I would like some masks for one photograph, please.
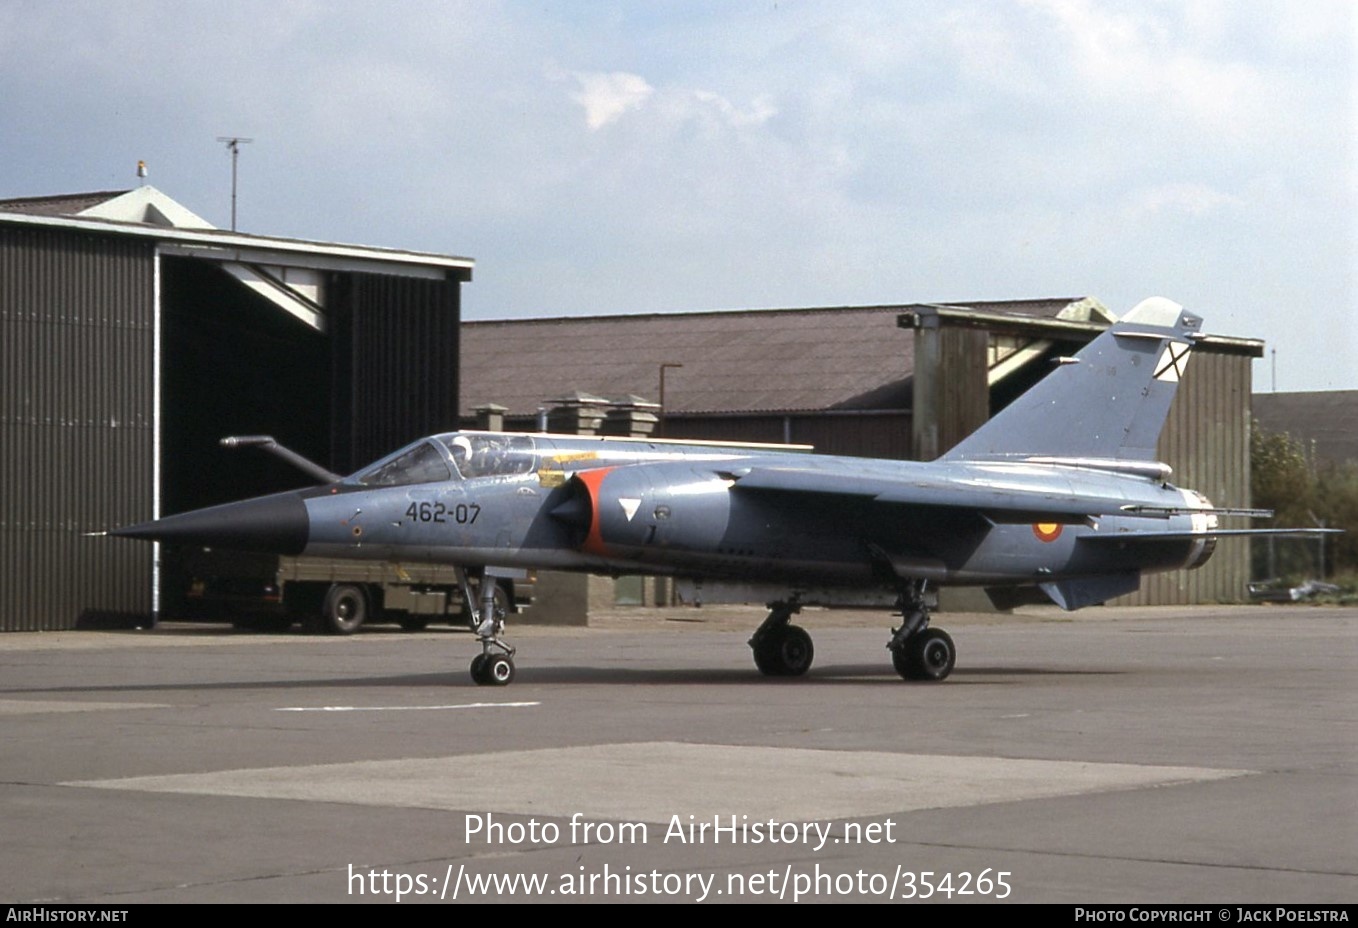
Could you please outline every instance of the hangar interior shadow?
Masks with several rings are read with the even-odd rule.
[[[1087,343],[1082,341],[1057,341],[1052,342],[1039,356],[993,385],[990,391],[989,406],[989,416],[993,417],[1029,390],[1057,368],[1059,358],[1073,356]]]
[[[331,350],[329,338],[240,285],[214,264],[189,258],[166,258],[162,266],[162,426],[161,477],[162,511],[169,514],[303,486],[312,482],[306,475],[260,449],[225,450],[218,442],[225,435],[267,434],[306,457],[327,465],[331,443]]]
[[[160,487],[163,513],[172,514],[313,484],[311,477],[258,448],[228,449],[219,445],[222,436],[267,434],[311,460],[327,465],[332,431],[331,394],[332,340],[238,283],[214,263],[192,258],[162,258],[161,424]],[[206,572],[272,572],[269,564],[255,556],[162,544],[162,606],[172,614],[181,610],[193,577]]]

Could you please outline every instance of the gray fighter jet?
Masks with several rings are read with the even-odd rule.
[[[806,604],[893,603],[902,620],[887,644],[897,673],[907,679],[942,681],[955,667],[955,644],[946,632],[929,624],[933,586],[1036,587],[1064,609],[1075,609],[1137,590],[1142,573],[1200,566],[1211,556],[1218,536],[1256,531],[1219,529],[1218,516],[1269,514],[1216,508],[1201,494],[1169,484],[1170,468],[1154,460],[1156,443],[1201,321],[1175,303],[1158,297],[1145,301],[960,444],[932,463],[810,455],[790,447],[461,431],[422,438],[353,475],[316,487],[199,510],[112,531],[124,537],[318,556],[441,562],[460,566],[467,603],[475,602],[467,579],[488,565],[604,573],[668,575],[697,590],[705,601],[767,601],[771,612],[750,640],[756,666],[768,676],[805,674],[813,659],[812,638],[789,620]],[[481,648],[470,669],[477,684],[505,685],[514,677],[513,649],[502,639],[502,620],[483,602],[475,619]]]

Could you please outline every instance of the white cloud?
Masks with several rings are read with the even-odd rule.
[[[767,96],[756,97],[747,107],[741,108],[724,97],[710,91],[698,90],[693,92],[693,98],[701,107],[714,113],[723,121],[732,126],[739,127],[763,124],[777,114],[778,110]]]
[[[1135,191],[1127,199],[1122,211],[1125,219],[1132,220],[1161,215],[1183,215],[1200,217],[1225,209],[1244,207],[1244,201],[1237,197],[1201,184],[1185,183],[1170,183],[1157,185]]]
[[[617,120],[629,111],[640,109],[654,93],[654,88],[641,76],[625,72],[593,73],[576,72],[572,74],[579,85],[579,91],[571,95],[573,100],[585,109],[587,124],[591,130],[597,130]]]
[[[574,80],[579,88],[570,98],[584,109],[589,129],[596,130],[616,122],[629,112],[640,111],[652,104],[662,121],[673,126],[690,120],[738,128],[764,125],[779,112],[768,95],[759,95],[743,106],[718,93],[703,89],[669,88],[659,91],[641,75],[625,72],[559,72],[549,69],[549,77]]]
[[[1272,102],[1275,95],[1263,72],[1237,58],[1238,52],[1218,46],[1220,27],[1214,18],[1173,7],[1102,5],[1085,0],[1028,0],[1029,6],[1046,14],[1067,43],[1062,60],[1065,67],[1073,69],[1076,82],[1069,92],[1111,105],[1152,106],[1197,128],[1220,134],[1246,135],[1261,106]]]

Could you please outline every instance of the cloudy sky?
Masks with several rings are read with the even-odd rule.
[[[150,164],[150,182],[221,227],[230,225],[230,159],[217,136],[243,136],[238,224],[244,231],[451,253],[477,259],[476,280],[464,290],[466,318],[916,302],[1092,295],[1120,313],[1148,294],[1171,296],[1205,317],[1209,332],[1264,338],[1277,353],[1278,390],[1358,389],[1357,4],[1319,0],[880,2],[561,2],[188,2],[0,0],[0,198],[132,187],[139,158]],[[1268,360],[1255,366],[1256,389],[1271,387]]]

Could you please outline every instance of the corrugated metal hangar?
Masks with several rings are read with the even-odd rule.
[[[218,230],[152,187],[127,191],[0,201],[0,483],[5,487],[0,522],[0,624],[5,629],[55,629],[158,612],[160,565],[151,547],[81,533],[301,484],[298,472],[262,455],[225,451],[216,444],[223,434],[267,433],[337,471],[349,471],[422,434],[448,427],[457,417],[461,282],[471,279],[472,260],[442,255],[276,238]]]
[[[666,437],[806,443],[825,453],[928,460],[946,451],[1050,370],[1056,358],[1074,353],[1116,318],[1100,301],[1088,297],[950,305],[926,304],[535,319],[464,323],[462,380],[464,424],[475,423],[477,408],[500,406],[508,428],[530,430],[540,411],[560,404],[628,405],[640,397],[664,398],[660,427]],[[1249,492],[1250,360],[1263,354],[1262,341],[1212,336],[1197,343],[1160,442],[1160,457],[1174,468],[1175,480],[1229,506],[1247,503]],[[1226,538],[1204,569],[1148,576],[1140,593],[1121,601],[1150,605],[1242,600],[1250,577],[1247,541]]]

